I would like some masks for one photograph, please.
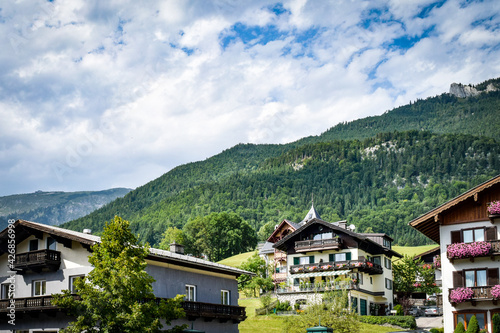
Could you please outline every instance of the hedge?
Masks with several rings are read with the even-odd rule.
[[[417,327],[415,318],[412,316],[359,316],[359,321],[364,323],[380,325],[387,324],[399,326],[403,328],[416,329]]]

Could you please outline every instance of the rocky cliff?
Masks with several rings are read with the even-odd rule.
[[[460,98],[465,98],[475,96],[484,92],[496,91],[499,89],[493,84],[495,83],[489,83],[484,90],[482,90],[478,89],[471,85],[464,85],[460,83],[452,83],[450,87],[449,95],[450,94]]]

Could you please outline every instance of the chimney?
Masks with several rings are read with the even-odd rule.
[[[180,244],[175,243],[175,241],[171,244],[170,245],[170,250],[171,252],[179,254],[184,255],[184,246]]]
[[[92,230],[90,229],[83,229],[83,233],[86,234],[92,234]]]

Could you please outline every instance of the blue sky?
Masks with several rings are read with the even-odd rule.
[[[311,135],[317,135],[338,123],[378,114],[413,101],[447,92],[451,83],[475,84],[500,75],[500,1],[339,1],[234,1],[230,0],[196,1],[33,1],[3,2],[0,9],[0,94],[0,195],[57,190],[71,191],[140,186],[178,165],[207,158],[239,143],[286,143]]]

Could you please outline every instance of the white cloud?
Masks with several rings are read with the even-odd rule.
[[[465,6],[457,1],[449,1],[440,6],[431,6],[432,1],[366,1],[360,2],[291,0],[283,3],[284,12],[277,16],[271,9],[278,3],[271,1],[164,1],[152,2],[128,1],[58,1],[50,3],[41,0],[35,4],[23,1],[6,3],[1,12],[0,41],[4,50],[0,55],[0,180],[0,195],[45,189],[78,190],[141,185],[180,164],[205,158],[241,142],[282,143],[320,133],[339,122],[377,114],[413,100],[445,92],[452,82],[477,83],[500,74],[498,25],[500,6],[496,1],[473,2]],[[393,41],[407,38],[412,42],[406,47],[400,47]],[[234,26],[253,35],[239,35]],[[224,49],[222,38],[232,38]],[[418,16],[427,7],[427,14]]]

